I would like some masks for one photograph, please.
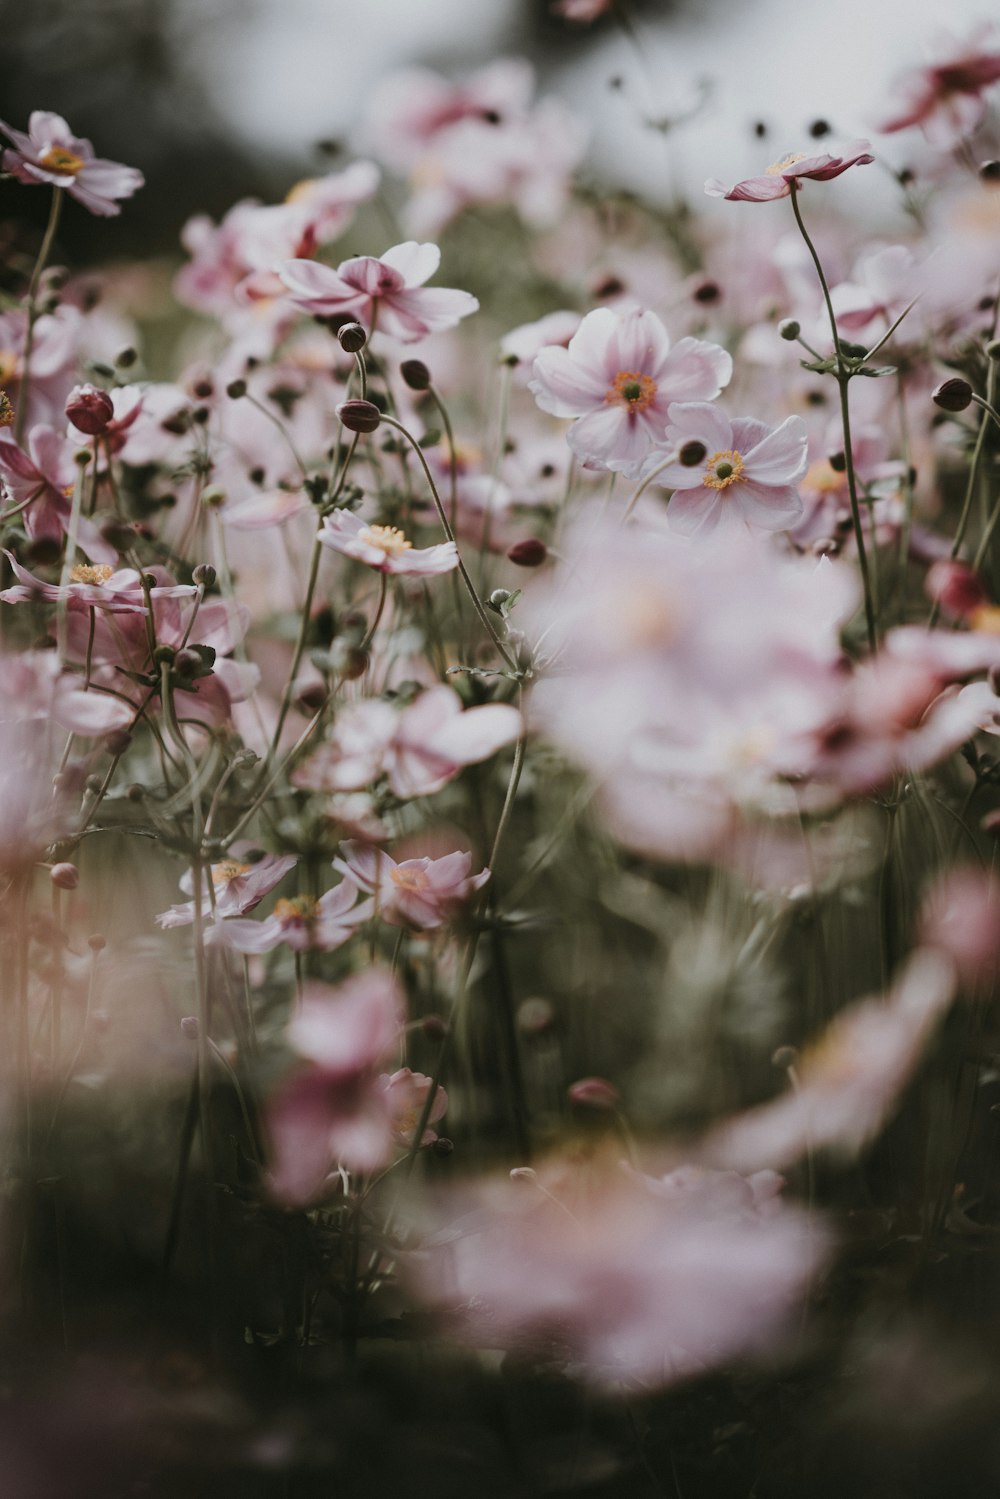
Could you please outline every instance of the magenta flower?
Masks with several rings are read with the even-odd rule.
[[[732,373],[732,357],[717,345],[687,337],[671,349],[669,337],[658,316],[645,310],[619,314],[608,308],[598,308],[587,315],[566,348],[547,346],[536,356],[530,386],[540,407],[556,416],[576,418],[567,435],[572,450],[589,465],[634,474],[653,450],[661,447],[671,401],[711,401],[728,384]]]
[[[321,543],[385,574],[409,576],[428,576],[450,572],[458,566],[458,554],[456,544],[452,541],[417,550],[398,527],[375,524],[367,524],[347,509],[339,509],[326,516],[318,538]]]
[[[272,914],[262,922],[234,919],[216,921],[205,933],[205,943],[229,948],[244,954],[262,954],[284,944],[294,951],[332,951],[344,944],[374,912],[372,901],[357,903],[358,888],[352,881],[344,881],[318,899],[307,895],[278,899]]]
[[[374,897],[374,909],[392,924],[408,923],[419,929],[429,930],[442,926],[455,911],[488,881],[490,871],[485,869],[475,876],[471,875],[471,854],[457,851],[435,860],[427,857],[396,862],[385,852],[350,840],[342,845],[345,857],[334,859],[334,867],[361,890]]]
[[[930,145],[943,149],[951,149],[974,132],[983,119],[986,107],[982,91],[1000,80],[1000,53],[992,27],[981,27],[964,43],[948,37],[953,49],[944,60],[928,67],[912,69],[897,80],[896,87],[901,97],[901,109],[877,127],[883,132],[891,133],[919,124]]]
[[[255,845],[237,842],[230,851],[230,857],[210,867],[208,874],[213,886],[214,901],[206,890],[202,899],[202,915],[207,918],[214,914],[216,918],[240,916],[253,909],[284,877],[297,862],[295,856],[267,854],[254,864],[242,857]],[[194,919],[194,900],[173,906],[155,917],[160,926],[165,929],[191,924]],[[180,880],[180,887],[186,894],[193,894],[193,873],[189,870]]]
[[[21,133],[0,120],[0,129],[14,144],[14,149],[6,148],[2,154],[2,167],[24,184],[46,183],[64,189],[92,213],[103,216],[115,216],[121,212],[118,200],[130,197],[144,185],[144,176],[137,169],[94,156],[93,147],[88,140],[75,137],[63,117],[48,111],[35,111],[30,115],[28,134]]]
[[[791,416],[773,430],[754,418],[736,418],[731,421],[716,407],[705,402],[672,404],[666,440],[675,451],[690,442],[702,442],[707,454],[702,466],[687,467],[676,461],[659,471],[656,482],[675,490],[668,514],[671,528],[685,534],[746,527],[758,531],[783,531],[793,524],[803,512],[795,482],[806,472],[808,436],[803,418]]]
[[[404,343],[414,342],[429,334],[451,328],[480,307],[477,299],[465,291],[447,288],[427,288],[424,284],[436,271],[440,262],[440,250],[435,244],[407,241],[386,251],[381,257],[357,257],[344,261],[335,269],[311,260],[296,259],[283,262],[277,270],[295,305],[315,315],[352,315],[371,331],[377,323],[379,330]]]
[[[740,181],[728,190],[718,179],[710,178],[705,183],[705,194],[737,201],[762,202],[789,196],[794,185],[797,189],[805,179],[824,181],[837,177],[854,165],[867,164],[874,161],[868,141],[858,140],[845,147],[845,155],[792,153],[767,168],[765,174]]]
[[[268,1108],[272,1147],[272,1193],[288,1205],[303,1205],[322,1195],[328,1177],[338,1164],[357,1171],[374,1171],[387,1162],[393,1146],[393,1102],[378,1069],[398,1043],[403,1021],[402,995],[387,970],[370,967],[335,988],[316,982],[307,983],[300,1008],[289,1026],[288,1041],[308,1065],[291,1074]]]

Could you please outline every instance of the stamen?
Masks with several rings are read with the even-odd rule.
[[[302,922],[308,923],[315,920],[318,908],[318,900],[305,894],[296,897],[279,899],[275,904],[274,913],[283,924]]]
[[[783,175],[790,167],[803,160],[807,159],[808,153],[803,152],[789,154],[779,161],[767,167],[766,172],[767,175]]]
[[[212,879],[215,886],[224,885],[250,872],[251,865],[232,860],[225,860],[211,867]]]
[[[357,539],[365,544],[381,551],[388,557],[397,557],[413,546],[401,530],[395,527],[379,525],[364,527],[358,534]]]
[[[744,476],[744,463],[741,455],[736,450],[723,450],[715,453],[706,461],[706,472],[703,478],[703,485],[722,491],[738,481]]]
[[[85,564],[75,564],[71,570],[70,577],[70,582],[101,586],[113,575],[114,568],[107,564],[89,565]]]
[[[651,404],[657,393],[658,385],[650,376],[635,371],[620,371],[607,391],[605,397],[605,403],[623,406],[631,411],[644,410]]]
[[[58,175],[69,176],[75,176],[85,164],[83,158],[66,148],[58,145],[52,145],[38,159],[40,165],[49,171]]]

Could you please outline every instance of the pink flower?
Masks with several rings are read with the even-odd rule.
[[[47,183],[63,189],[93,213],[103,216],[114,216],[120,213],[118,200],[130,197],[145,183],[142,173],[136,169],[94,156],[92,145],[88,140],[74,137],[62,116],[46,111],[35,111],[30,115],[28,135],[17,131],[0,120],[0,128],[14,144],[14,149],[6,148],[2,154],[2,167],[24,184]]]
[[[566,348],[544,347],[536,357],[530,386],[540,407],[556,416],[576,418],[567,435],[572,450],[588,464],[634,475],[652,450],[662,447],[670,402],[711,401],[731,379],[733,361],[718,345],[687,337],[671,349],[668,334],[656,314],[638,310],[621,315],[608,308],[598,308],[587,315]]]
[[[389,1105],[393,1134],[399,1144],[411,1145],[433,1083],[431,1078],[405,1067],[381,1079]],[[448,1107],[448,1098],[445,1089],[437,1087],[427,1121],[428,1126],[442,1118]],[[425,1127],[420,1146],[428,1146],[439,1138],[433,1129]]]
[[[387,853],[350,840],[342,845],[345,857],[334,859],[334,866],[360,889],[374,897],[374,909],[390,923],[399,924],[406,922],[419,929],[431,930],[442,925],[489,880],[489,870],[485,869],[475,876],[471,875],[471,854],[459,851],[434,859],[426,857],[395,862]]]
[[[553,13],[578,24],[587,24],[597,19],[610,10],[613,0],[552,0],[551,8]]]
[[[703,466],[688,467],[676,461],[658,472],[657,483],[675,490],[668,513],[670,528],[684,534],[705,535],[718,530],[782,531],[792,526],[803,511],[795,481],[806,472],[808,435],[803,419],[792,415],[774,429],[751,417],[729,420],[717,407],[705,402],[676,403],[670,407],[666,441],[675,452],[688,442],[701,442],[707,451]]]
[[[237,919],[220,919],[205,931],[205,943],[229,948],[245,954],[258,954],[270,951],[283,943],[296,952],[335,950],[355,934],[359,926],[373,914],[374,907],[371,901],[355,904],[359,889],[350,881],[344,881],[318,899],[303,895],[278,900],[271,916],[260,922]]]
[[[27,452],[0,432],[0,474],[12,498],[22,510],[23,522],[29,538],[50,537],[59,541],[69,526],[73,488],[79,473],[73,460],[74,447],[49,426],[40,423],[28,433]],[[79,516],[77,532],[78,545],[97,564],[115,564],[118,552],[104,540],[93,521],[86,516]]]
[[[388,971],[371,967],[335,988],[314,981],[306,984],[302,1003],[288,1030],[288,1041],[308,1065],[294,1072],[271,1101],[268,1114],[272,1148],[272,1193],[288,1205],[304,1205],[322,1195],[329,1175],[338,1164],[357,1171],[374,1171],[387,1162],[393,1146],[393,1108],[379,1066],[398,1043],[403,1019],[402,995]]]
[[[45,582],[23,567],[9,550],[3,550],[19,583],[0,592],[0,600],[7,603],[35,602],[41,599],[55,603],[66,602],[68,608],[101,610],[109,613],[146,614],[147,607],[139,573],[131,568],[113,570],[109,564],[92,565],[78,564],[71,569],[70,580],[65,587]],[[150,590],[150,599],[166,597],[175,599],[192,597],[198,592],[194,585],[158,585]]]
[[[299,259],[286,261],[278,267],[281,279],[291,293],[294,304],[307,312],[323,315],[348,314],[358,319],[371,331],[378,323],[379,330],[404,343],[417,341],[432,332],[447,330],[478,309],[478,300],[463,290],[424,287],[424,283],[437,271],[441,252],[435,244],[407,241],[388,250],[380,257],[358,257],[342,262],[336,270],[314,261]]]
[[[824,181],[837,177],[854,165],[867,164],[874,161],[868,141],[858,140],[845,147],[846,155],[792,153],[767,168],[765,174],[740,181],[728,190],[718,179],[710,178],[705,182],[705,191],[710,196],[739,201],[762,202],[789,196],[794,185],[797,189],[805,179]]]
[[[950,149],[972,134],[982,121],[986,108],[982,92],[1000,79],[1000,54],[992,27],[979,27],[964,44],[953,37],[941,38],[944,50],[951,44],[950,56],[946,50],[944,60],[927,67],[912,69],[896,81],[896,88],[901,97],[901,110],[879,125],[881,132],[890,133],[919,124],[930,144],[941,149]]]
[[[971,991],[988,984],[1000,970],[1000,888],[994,878],[983,871],[970,868],[953,868],[931,891],[923,905],[920,927],[922,945],[934,947],[948,956],[954,964],[963,985]]]
[[[412,1274],[419,1292],[445,1315],[453,1334],[477,1347],[554,1357],[592,1383],[607,1388],[634,1382],[653,1387],[675,1383],[772,1345],[801,1299],[826,1250],[823,1237],[805,1214],[776,1202],[767,1214],[756,1211],[752,1191],[730,1193],[725,1177],[717,1190],[682,1191],[611,1163],[590,1160],[581,1165],[550,1163],[538,1171],[518,1171],[516,1179],[481,1181],[440,1198],[433,1212]]]
[[[458,565],[458,552],[454,542],[446,542],[423,549],[415,549],[401,530],[396,527],[377,524],[367,524],[347,509],[339,509],[326,516],[318,538],[321,543],[385,574],[408,576],[430,576],[453,571]]]
[[[214,891],[214,905],[203,880],[202,915],[208,919],[214,914],[217,919],[243,915],[254,908],[285,876],[297,863],[295,856],[267,854],[253,864],[242,856],[253,848],[253,844],[239,843],[232,846],[231,857],[209,867],[208,875]],[[157,923],[165,929],[191,924],[194,919],[194,900],[172,907],[156,916]],[[189,871],[181,878],[180,887],[185,893],[193,894],[193,873]]]

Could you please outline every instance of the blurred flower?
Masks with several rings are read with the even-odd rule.
[[[489,871],[485,869],[475,876],[471,875],[471,854],[459,851],[434,859],[426,857],[395,862],[387,853],[350,840],[342,845],[343,856],[335,859],[334,866],[361,890],[374,897],[374,910],[392,924],[408,923],[419,929],[435,929],[443,924],[489,880]]]
[[[846,147],[844,155],[792,153],[767,168],[765,174],[740,181],[728,190],[718,179],[710,178],[705,182],[705,191],[709,196],[749,202],[764,202],[790,195],[793,185],[798,188],[805,179],[824,181],[837,177],[854,165],[871,163],[875,160],[867,141],[859,140]]]
[[[373,901],[357,903],[358,888],[352,881],[344,881],[318,898],[302,895],[277,900],[272,914],[261,922],[225,918],[225,913],[205,931],[206,944],[226,947],[245,954],[265,953],[284,943],[295,952],[312,951],[332,951],[344,944],[374,912]]]
[[[411,1146],[429,1093],[434,1085],[431,1078],[405,1067],[381,1079],[389,1105],[393,1132],[398,1143]],[[421,1141],[421,1146],[432,1145],[439,1135],[429,1126],[442,1118],[448,1107],[447,1093],[443,1088],[437,1087]]]
[[[455,543],[450,541],[416,550],[398,527],[366,523],[348,510],[339,509],[326,516],[318,538],[321,543],[385,574],[408,576],[430,576],[452,571],[458,566],[458,553]]]
[[[4,433],[0,431],[0,476],[20,510],[27,535],[33,540],[44,536],[60,540],[69,527],[72,495],[79,472],[73,458],[75,448],[49,426],[39,423],[28,432],[26,451]],[[82,514],[77,522],[77,544],[97,564],[116,564],[117,550],[104,540],[93,520]]]
[[[925,900],[921,916],[920,932],[922,944],[938,949],[952,959],[964,987],[974,990],[990,982],[1000,971],[1000,888],[994,878],[981,870],[970,868],[955,868],[942,877],[934,886]]]
[[[254,908],[285,876],[297,863],[295,856],[266,854],[255,862],[246,861],[242,856],[254,848],[254,844],[243,842],[233,845],[228,858],[210,866],[206,873],[212,887],[211,895],[203,882],[202,917],[220,919],[243,915]],[[192,924],[194,918],[194,900],[172,906],[155,918],[163,929]],[[188,871],[180,880],[180,887],[186,894],[193,894],[193,871]]]
[[[479,308],[478,300],[463,290],[425,287],[424,283],[437,271],[441,252],[435,244],[408,241],[385,252],[380,258],[368,256],[344,260],[336,269],[308,259],[289,259],[279,266],[279,275],[297,307],[317,315],[349,314],[366,325],[370,335],[377,322],[380,331],[405,343],[414,342],[433,332],[449,329]]]
[[[940,60],[929,66],[910,70],[897,79],[895,88],[900,98],[900,109],[877,127],[888,134],[919,124],[930,145],[945,150],[957,146],[979,126],[986,112],[983,90],[1000,80],[1000,53],[994,28],[987,25],[976,28],[965,43],[950,35],[939,36],[935,51]]]
[[[602,307],[586,315],[567,347],[547,346],[536,356],[529,386],[542,409],[557,416],[576,418],[567,435],[572,450],[588,464],[634,475],[652,450],[663,448],[670,402],[711,401],[732,378],[732,358],[717,345],[686,337],[672,348],[666,330],[653,312],[637,311],[621,314]]]
[[[14,143],[14,149],[6,148],[2,154],[2,167],[24,184],[46,183],[64,189],[91,212],[103,216],[115,216],[121,212],[118,200],[130,197],[145,183],[142,173],[136,169],[94,156],[92,145],[87,139],[74,137],[62,116],[46,111],[35,111],[30,115],[28,134],[21,133],[0,120],[0,129]]]

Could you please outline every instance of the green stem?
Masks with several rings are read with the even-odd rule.
[[[29,284],[28,297],[28,319],[22,361],[22,372],[19,384],[17,412],[15,417],[14,442],[21,445],[27,414],[30,385],[30,364],[33,348],[35,323],[37,319],[37,296],[41,278],[48,261],[59,221],[64,193],[64,188],[54,187],[47,226]]]

